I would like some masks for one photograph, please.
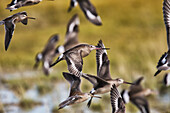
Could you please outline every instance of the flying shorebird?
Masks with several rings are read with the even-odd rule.
[[[61,109],[65,107],[65,106],[69,106],[70,105],[80,103],[85,101],[89,98],[93,96],[93,97],[100,98],[102,97],[100,97],[91,95],[90,93],[82,93],[80,89],[80,85],[81,81],[80,77],[76,77],[75,75],[69,73],[63,72],[63,75],[66,80],[70,83],[70,94],[68,98],[66,100],[59,104],[59,109]]]
[[[117,89],[115,84],[113,84],[110,92],[111,103],[112,107],[112,113],[125,113],[125,105],[119,92]]]
[[[36,59],[35,57],[36,62],[34,66],[34,68],[35,70],[38,66],[40,61],[42,61],[42,63],[43,71],[45,75],[49,75],[49,69],[50,69],[49,67],[52,63],[55,56],[57,55],[56,50],[56,45],[59,39],[59,37],[56,33],[55,35],[52,35],[48,41],[45,47],[42,52],[38,53],[37,52]]]
[[[110,74],[110,70],[109,68],[110,62],[107,55],[106,50],[103,50],[101,49],[96,51],[97,68],[97,76],[92,75],[88,74],[83,74],[82,77],[86,79],[93,84],[93,90],[90,92],[94,95],[95,94],[101,94],[109,92],[113,84],[117,85],[115,86],[117,87],[122,84],[124,83],[125,84],[133,84],[128,82],[127,82],[122,79],[118,78],[116,79],[112,79]],[[98,44],[98,47],[101,48],[105,48],[105,47],[101,40],[100,40]],[[88,106],[89,108],[92,100],[92,99],[93,98],[91,98],[88,104]]]
[[[166,27],[167,37],[168,51],[163,54],[160,59],[158,63],[157,68],[158,69],[156,73],[153,75],[155,76],[161,72],[163,70],[169,70],[170,68],[170,31],[169,33],[170,27],[170,17],[169,19],[170,11],[170,0],[164,0],[163,5],[163,12],[165,27]]]
[[[20,12],[8,17],[5,19],[1,21],[0,20],[0,25],[4,25],[3,24],[5,25],[5,29],[6,33],[5,36],[5,50],[7,51],[9,45],[13,35],[15,27],[15,24],[19,22],[24,23],[22,24],[27,25],[28,19],[36,19],[32,17],[28,17],[26,12],[24,11],[22,12]]]
[[[85,57],[89,55],[91,51],[97,49],[95,50],[100,49],[109,49],[107,48],[100,48],[93,45],[85,44],[80,44],[72,48],[70,48],[70,49],[66,51],[58,57],[58,58],[50,67],[54,66],[55,65],[59,62],[63,60],[66,60],[68,69],[70,73],[76,75],[78,77],[80,77],[82,75],[83,59]]]
[[[28,6],[37,4],[43,0],[12,0],[10,4],[8,4],[6,9],[10,9],[8,10],[12,11],[24,6]]]
[[[129,90],[130,91],[126,90],[123,90],[121,93],[121,95],[125,103],[128,103],[130,99],[130,101],[142,112],[140,113],[150,113],[149,104],[146,98],[144,97],[147,96],[151,94],[155,94],[155,91],[152,90],[148,88],[147,89],[143,89],[141,85],[141,81],[145,78],[141,77],[140,78],[133,82],[133,84],[134,84],[136,85],[132,85]]]
[[[72,11],[70,10],[77,5],[77,1],[79,5],[84,14],[89,21],[96,25],[102,25],[102,22],[100,17],[97,13],[96,9],[95,8],[90,1],[91,0],[71,0],[69,9],[68,10],[68,11]]]
[[[65,41],[64,45],[58,46],[57,50],[56,52],[60,54],[61,54],[65,51],[66,51],[71,48],[79,44],[78,38],[79,26],[80,22],[79,18],[77,14],[75,14],[70,20],[67,25],[67,29],[66,32]]]
[[[49,65],[51,65],[53,61],[53,58],[59,54],[61,54],[66,50],[67,50],[72,47],[78,44],[79,43],[78,41],[78,37],[77,37],[79,29],[78,30],[79,26],[79,19],[77,14],[75,14],[70,20],[68,23],[67,28],[65,40],[65,44],[62,46],[58,46],[56,49],[56,43],[57,43],[59,39],[58,35],[53,35],[49,40],[49,41],[46,46],[42,52],[37,54],[36,57],[36,64],[34,66],[35,70],[37,68],[40,60],[44,61],[43,62],[43,70],[46,75],[50,74],[49,73]]]

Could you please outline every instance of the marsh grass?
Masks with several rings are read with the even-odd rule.
[[[19,106],[23,109],[28,110],[38,105],[39,105],[43,104],[39,102],[35,102],[34,100],[30,99],[24,99],[20,100]]]

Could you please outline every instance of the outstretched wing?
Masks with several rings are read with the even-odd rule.
[[[95,8],[90,2],[89,0],[77,0],[81,9],[84,13],[87,19],[91,22],[96,25],[102,25],[101,19],[99,15],[98,17],[98,15]]]
[[[113,84],[113,85],[110,92],[111,101],[112,109],[112,113],[124,113],[125,111],[125,106],[121,96],[120,95],[119,91],[117,89],[115,84]]]
[[[78,40],[78,36],[77,38],[79,30],[79,26],[80,22],[77,14],[75,14],[70,20],[67,26],[67,29],[65,39],[65,44],[64,45],[65,51],[71,48],[79,43]]]
[[[15,26],[16,25],[11,22],[5,22],[5,33],[6,31],[5,38],[5,50],[7,51],[8,48],[12,38],[14,32]]]
[[[104,49],[100,49],[96,50],[96,55],[97,69],[97,76],[101,77],[102,79],[109,80],[111,79],[110,72],[110,62],[107,55],[107,51]],[[98,44],[98,47],[101,48],[105,48],[104,43],[103,45],[102,40],[100,40]]]
[[[51,56],[52,55],[54,55],[56,50],[56,45],[59,40],[59,38],[58,34],[55,34],[51,36],[48,41],[43,51],[42,52],[43,55],[47,55],[47,54],[51,52]],[[49,54],[49,55],[50,55],[50,54]]]
[[[109,84],[110,83],[108,83],[103,79],[97,76],[92,75],[88,74],[82,74],[82,77],[86,79],[93,84],[93,88],[95,89],[101,87],[102,87]]]
[[[13,1],[9,4],[8,4],[6,9],[9,9],[10,11],[15,10],[22,6],[22,4],[23,0],[11,0]]]
[[[80,87],[81,79],[80,78],[75,76],[76,75],[70,74],[72,73],[63,72],[63,75],[66,80],[70,83],[70,93],[69,97],[72,96],[73,96],[78,93],[81,93]]]
[[[83,65],[83,61],[81,53],[81,51],[73,51],[75,52],[72,51],[68,53],[65,57],[68,67],[69,72],[73,74],[78,77],[80,77],[82,70]]]
[[[7,5],[7,7],[9,7],[16,4],[18,1],[19,0],[12,0],[10,4]]]
[[[134,97],[136,98],[131,98],[131,102],[136,106],[138,107],[138,108],[141,112],[142,113],[150,113],[148,101],[147,102],[146,98],[142,97]]]
[[[141,86],[141,82],[144,78],[145,77],[141,77],[139,78],[132,83],[137,85],[131,85],[130,88],[129,94],[130,96],[139,92],[143,90],[143,87]]]
[[[167,41],[168,47],[170,50],[170,27],[169,29],[170,25],[170,0],[164,0],[163,5],[163,11],[164,21],[166,29],[167,35]]]

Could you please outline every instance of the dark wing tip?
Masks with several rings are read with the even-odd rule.
[[[89,108],[91,104],[92,100],[93,97],[91,97],[87,104],[88,109]]]
[[[50,39],[51,41],[55,41],[55,42],[59,41],[59,35],[57,34],[53,34]]]
[[[169,73],[166,73],[164,76],[163,83],[166,85],[168,83],[168,79],[167,81],[168,77],[169,75],[170,77]]]
[[[162,65],[164,64],[162,62],[163,58],[167,55],[166,51],[160,58],[157,65],[157,68]]]
[[[139,77],[134,83],[135,85],[139,85],[144,78],[143,76]]]
[[[161,71],[162,70],[157,70],[157,72],[153,75],[156,76],[161,72]]]
[[[5,42],[5,51],[7,51],[9,46],[10,42]]]
[[[68,13],[71,12],[72,8],[73,7],[69,7],[67,11]]]

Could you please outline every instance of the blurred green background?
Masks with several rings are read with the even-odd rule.
[[[0,18],[1,20],[15,13],[22,11],[26,11],[28,15],[36,18],[36,20],[29,20],[27,27],[20,23],[17,24],[11,43],[7,52],[4,49],[4,39],[5,31],[3,26],[0,27],[1,40],[0,43],[0,62],[1,72],[12,70],[21,69],[32,69],[32,65],[34,64],[34,58],[37,52],[42,50],[48,39],[52,34],[57,33],[60,35],[60,40],[59,44],[63,44],[66,30],[66,26],[69,20],[73,14],[78,13],[80,18],[80,29],[79,38],[80,42],[84,43],[97,44],[98,40],[102,39],[105,45],[106,46],[112,48],[108,52],[109,57],[111,61],[111,68],[112,72],[119,75],[121,74],[130,76],[138,74],[147,75],[151,78],[156,70],[156,65],[159,58],[167,49],[166,40],[166,34],[164,25],[163,21],[162,8],[162,1],[156,1],[152,0],[145,2],[146,1],[130,0],[125,1],[123,0],[109,0],[106,2],[102,1],[92,0],[92,2],[96,7],[97,11],[101,17],[103,22],[103,26],[96,26],[90,23],[85,17],[79,7],[74,8],[71,13],[67,13],[67,9],[69,5],[70,0],[62,1],[57,0],[53,1],[43,1],[37,5],[27,7],[23,7],[19,9],[12,12],[5,9],[6,5],[11,1],[7,1],[1,1],[3,5],[0,8]],[[85,67],[89,64],[90,66],[94,67],[94,69],[90,68],[94,72],[96,64],[95,63],[95,57],[92,57],[95,53],[93,51],[91,57],[89,57],[85,58]],[[88,69],[84,68],[85,73]],[[90,64],[91,60],[93,62]]]
[[[149,88],[156,89],[160,86],[159,82],[163,79],[164,71],[156,77],[152,77],[156,71],[156,66],[159,59],[163,53],[167,51],[167,46],[165,26],[164,26],[162,10],[162,0],[151,0],[147,1],[143,0],[109,0],[105,1],[99,0],[90,0],[95,6],[98,13],[101,17],[103,24],[102,26],[96,26],[91,23],[87,20],[82,12],[79,7],[74,8],[70,13],[67,13],[67,9],[69,6],[70,0],[60,0],[50,1],[44,0],[40,3],[36,5],[27,7],[23,7],[11,12],[5,9],[7,4],[11,2],[10,0],[1,0],[0,15],[0,21],[7,17],[15,13],[22,11],[26,11],[28,14],[28,16],[35,17],[37,20],[29,20],[27,27],[20,23],[17,24],[13,37],[7,52],[4,48],[4,43],[5,31],[3,26],[0,26],[0,35],[1,39],[0,44],[0,75],[3,76],[7,75],[9,73],[21,73],[27,71],[35,72],[37,76],[40,75],[40,77],[44,76],[41,70],[41,65],[38,71],[33,71],[34,60],[37,52],[41,51],[49,38],[53,34],[58,33],[60,37],[59,45],[64,43],[66,28],[67,24],[69,20],[73,15],[73,14],[78,13],[80,20],[80,24],[79,41],[82,43],[87,43],[96,45],[99,40],[102,39],[105,46],[112,48],[108,51],[108,55],[110,60],[112,77],[115,78],[117,77],[122,78],[128,81],[131,81],[140,76],[144,76],[145,78],[144,86]],[[96,74],[96,69],[95,52],[93,51],[88,57],[84,58],[83,72],[85,73]],[[64,80],[61,74],[62,71],[67,71],[66,63],[63,62],[56,65],[51,75],[58,77],[57,79]],[[44,77],[44,79],[37,79],[41,82],[44,80],[44,85],[46,80],[51,78]],[[82,91],[89,91],[92,87],[90,83],[87,83],[91,86]],[[127,88],[129,86],[122,86]],[[30,82],[34,80],[31,79]]]

